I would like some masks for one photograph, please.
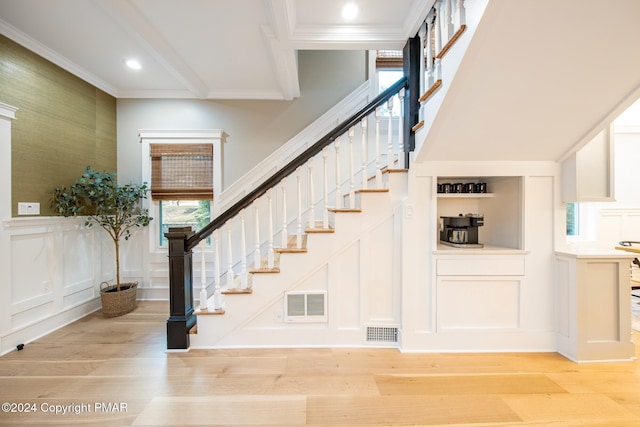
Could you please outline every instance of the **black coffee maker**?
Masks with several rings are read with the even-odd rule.
[[[485,225],[483,215],[469,213],[465,215],[461,214],[457,216],[440,216],[440,242],[447,245],[457,247],[483,247],[483,244],[478,242],[478,227]]]

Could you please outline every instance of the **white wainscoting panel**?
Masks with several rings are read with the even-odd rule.
[[[575,282],[575,265],[571,263],[566,259],[560,258],[556,258],[556,265],[555,294],[554,317],[555,329],[558,335],[566,339],[571,337],[570,322],[571,317],[575,315],[575,305],[572,309],[572,298],[576,296],[571,294],[571,289],[570,284]]]
[[[620,287],[619,266],[617,262],[594,262],[589,264],[589,273],[586,278],[585,293],[582,297],[586,299],[584,308],[586,312],[584,328],[587,342],[620,341]]]
[[[94,230],[90,229],[67,229],[63,227],[61,232],[62,236],[62,249],[59,253],[63,260],[62,267],[63,281],[65,289],[72,288],[76,291],[95,285],[93,282],[93,273],[95,269],[94,256]]]
[[[9,315],[8,321],[3,322],[0,332],[0,355],[10,351],[18,344],[25,344],[64,325],[100,308],[99,285],[102,280],[113,280],[114,263],[112,243],[101,228],[86,228],[81,218],[35,217],[30,218],[15,218],[3,221],[4,238],[9,242],[10,281],[7,296],[0,301],[0,309]],[[107,272],[103,271],[102,265],[110,266]]]
[[[362,297],[360,289],[360,276],[360,240],[340,253],[340,255],[332,260],[330,268],[333,273],[329,289],[330,289],[329,298],[334,298],[336,306],[335,310],[331,310],[331,303],[329,311],[330,315],[337,315],[337,322],[338,328],[345,329],[352,328],[356,329],[361,327],[361,303]]]
[[[52,270],[54,263],[52,257],[52,233],[37,232],[32,234],[19,234],[11,236],[11,255],[13,260],[15,255],[20,261],[12,270],[11,285],[11,305],[32,301],[42,295],[50,294],[52,289]]]
[[[496,277],[439,277],[437,281],[437,326],[438,332],[462,331],[467,332],[472,330],[481,331],[506,331],[519,329],[520,320],[520,278]]]
[[[597,242],[599,246],[606,247],[614,247],[621,240],[625,240],[640,241],[640,209],[634,208],[618,208],[608,209],[600,209],[597,227],[598,232],[597,237]]]

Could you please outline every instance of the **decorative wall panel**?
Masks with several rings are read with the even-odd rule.
[[[501,331],[508,330],[514,330],[519,327],[520,313],[520,280],[505,278],[442,277],[438,279],[437,302],[438,311],[437,327],[439,332],[450,331],[489,330]]]

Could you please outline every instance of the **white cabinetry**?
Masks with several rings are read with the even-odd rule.
[[[521,309],[519,301],[525,272],[525,261],[524,254],[516,253],[498,255],[482,254],[482,250],[474,250],[473,254],[444,255],[436,257],[437,291],[437,332],[470,332],[474,331],[501,332],[513,332],[521,327]]]
[[[614,201],[614,136],[613,123],[577,152],[573,154],[562,163],[562,201],[567,203],[574,202],[597,201]]]
[[[632,360],[635,355],[635,346],[631,340],[630,287],[629,263],[633,255],[619,251],[597,252],[583,250],[579,252],[556,252],[556,287],[555,291],[556,311],[556,328],[558,336],[558,352],[576,362]]]

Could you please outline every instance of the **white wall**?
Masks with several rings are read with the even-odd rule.
[[[640,101],[637,101],[614,121],[614,142],[615,146],[614,163],[615,201],[598,203],[580,203],[583,236],[577,239],[569,239],[575,244],[611,249],[621,240],[629,240],[640,241],[640,183],[638,172],[640,165]]]

